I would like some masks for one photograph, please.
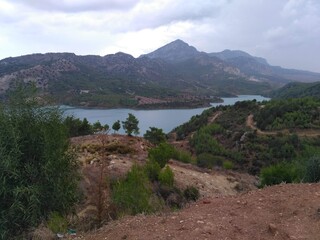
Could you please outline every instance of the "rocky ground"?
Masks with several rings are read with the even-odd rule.
[[[268,187],[262,190],[256,190],[243,194],[231,196],[221,196],[204,198],[180,211],[164,214],[149,216],[141,215],[133,217],[127,217],[111,223],[95,231],[78,236],[78,239],[96,240],[109,239],[139,239],[143,240],[158,239],[237,239],[241,240],[256,239],[288,239],[320,240],[320,184],[284,184],[279,186]]]

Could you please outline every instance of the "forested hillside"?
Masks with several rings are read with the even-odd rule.
[[[295,83],[290,83],[279,89],[272,92],[271,91],[270,97],[280,99],[291,98],[312,97],[320,98],[320,82],[310,83],[303,83],[293,82]]]
[[[258,103],[254,101],[239,102],[232,106],[217,107],[207,110],[200,115],[192,117],[190,121],[178,127],[173,131],[177,142],[187,142],[190,150],[197,158],[197,164],[200,166],[206,166],[210,168],[217,166],[222,166],[227,163],[231,168],[248,172],[252,174],[260,174],[263,168],[275,165],[281,164],[294,172],[286,181],[290,183],[299,179],[304,179],[308,172],[305,168],[315,156],[319,159],[320,149],[319,139],[320,133],[320,100],[312,98],[303,98],[305,99],[287,100],[272,100],[269,102]]]

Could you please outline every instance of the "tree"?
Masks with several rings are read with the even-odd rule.
[[[101,124],[99,120],[97,121],[94,123],[93,123],[92,127],[94,132],[98,132],[102,130],[103,126]]]
[[[123,128],[127,134],[128,136],[132,136],[132,133],[136,134],[135,135],[139,134],[139,129],[138,125],[139,121],[138,120],[133,114],[129,113],[127,118],[126,121],[122,121]]]
[[[81,125],[79,129],[79,132],[80,136],[85,135],[89,135],[93,133],[93,131],[92,127],[86,118],[84,118]]]
[[[62,112],[58,108],[50,107],[44,107],[37,104],[35,97],[25,94],[24,90],[19,90],[13,98],[7,104],[0,104],[0,223],[0,239],[11,239],[18,235],[23,231],[32,226],[36,226],[52,212],[57,212],[63,214],[71,210],[73,205],[77,200],[78,174],[75,159],[72,154],[68,151],[69,147],[68,135],[66,127],[63,122]]]
[[[166,136],[162,129],[161,129],[154,127],[150,127],[150,130],[147,130],[145,134],[144,133],[144,138],[148,140],[149,141],[154,144],[158,144],[166,141]]]
[[[116,132],[118,132],[121,127],[120,122],[118,119],[115,123],[114,121],[114,125],[113,123],[112,128],[114,130],[114,134]]]
[[[79,119],[72,116],[68,116],[63,120],[64,124],[67,128],[66,130],[68,133],[69,137],[73,137],[86,135],[93,134],[93,131],[101,125],[99,122],[96,122],[92,127],[90,124],[86,118],[85,118],[82,120]]]

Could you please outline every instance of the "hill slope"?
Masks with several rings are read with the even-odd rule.
[[[242,195],[201,200],[182,211],[160,216],[146,216],[142,215],[134,217],[127,217],[103,227],[95,232],[83,235],[81,239],[91,240],[114,239],[208,239],[239,239],[243,240],[252,239],[302,239],[315,240],[320,239],[320,227],[319,223],[320,217],[319,201],[320,191],[320,184],[301,184],[293,185],[289,184],[275,186],[255,191]]]
[[[270,96],[273,98],[296,98],[307,97],[307,96],[320,98],[320,82],[312,83],[303,83],[293,82],[295,83],[290,83],[281,88],[271,92]]]

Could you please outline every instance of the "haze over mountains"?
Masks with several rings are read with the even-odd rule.
[[[176,40],[148,54],[143,55],[137,58],[125,53],[110,54],[103,57],[94,55],[78,56],[72,53],[56,53],[34,54],[11,58],[7,58],[0,61],[0,93],[3,94],[18,83],[28,84],[33,82],[43,93],[51,96],[59,103],[75,105],[93,106],[98,102],[108,103],[100,106],[133,106],[137,104],[136,100],[137,96],[151,97],[161,99],[178,97],[182,95],[199,96],[224,96],[242,94],[265,94],[276,88],[293,81],[306,82],[320,81],[320,73],[287,69],[269,65],[265,59],[252,56],[242,51],[225,50],[217,53],[209,53],[201,52],[181,40]]]

